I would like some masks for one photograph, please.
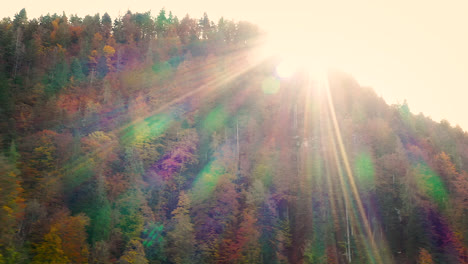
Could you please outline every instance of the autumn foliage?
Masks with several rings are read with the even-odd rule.
[[[413,115],[407,103],[389,106],[369,88],[360,86],[351,76],[338,71],[330,71],[317,80],[303,68],[290,78],[279,78],[275,70],[280,60],[261,56],[265,37],[262,31],[250,22],[221,19],[212,22],[206,13],[200,18],[178,17],[163,9],[156,14],[127,12],[114,20],[107,14],[82,17],[52,14],[29,20],[24,9],[12,18],[3,18],[0,26],[0,263],[153,263],[157,264],[216,263],[236,264],[245,263],[468,263],[468,134],[444,121],[438,123],[423,115]]]

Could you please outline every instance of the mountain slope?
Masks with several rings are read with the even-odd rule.
[[[362,263],[467,263],[468,229],[468,136],[459,128],[452,128],[447,122],[437,123],[421,115],[412,115],[407,104],[389,106],[369,88],[362,87],[351,77],[336,70],[316,76],[304,69],[287,79],[281,79],[274,73],[279,59],[258,57],[262,33],[250,23],[223,20],[213,23],[206,15],[200,19],[174,17],[163,9],[155,18],[149,13],[129,13],[112,21],[108,14],[84,17],[50,15],[28,21],[25,10],[20,11],[13,20],[5,19],[0,23],[0,123],[2,140],[0,202],[0,263]]]

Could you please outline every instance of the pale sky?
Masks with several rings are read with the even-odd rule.
[[[57,0],[16,0],[1,4],[0,17],[12,16],[25,6],[29,18],[38,17],[42,14],[51,13],[62,13],[83,15],[108,12],[113,19],[119,14],[124,14],[128,8],[133,12],[144,12],[150,10],[155,16],[162,7],[180,17],[188,13],[193,17],[201,17],[206,10],[210,18],[217,20],[221,16],[238,20],[248,20],[258,24],[275,35],[282,46],[303,52],[310,56],[319,56],[331,65],[350,73],[363,85],[371,86],[390,104],[401,102],[406,98],[413,113],[421,112],[437,121],[445,117],[452,125],[459,124],[464,130],[468,130],[468,29],[468,1],[464,0],[362,0],[344,1],[316,0],[303,1],[297,0],[277,1],[234,0],[230,1],[210,0],[109,1],[89,0],[71,1]]]

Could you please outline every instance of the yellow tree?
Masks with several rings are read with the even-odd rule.
[[[35,250],[37,255],[33,259],[33,264],[40,264],[45,263],[58,264],[71,263],[65,254],[62,244],[62,240],[58,234],[58,230],[53,225],[49,233],[44,236],[44,241],[38,244]]]
[[[121,264],[147,264],[148,260],[145,258],[145,254],[143,246],[140,241],[136,240],[138,239],[134,239],[129,242],[125,251],[121,258],[119,259],[118,263]]]
[[[88,257],[89,255],[87,241],[86,243],[87,235],[85,229],[89,222],[89,218],[83,214],[80,214],[76,216],[70,216],[68,212],[59,212],[49,231],[44,237],[44,241],[40,243],[36,246],[36,251],[37,255],[34,258],[35,263],[88,263]]]
[[[103,52],[106,59],[107,66],[109,71],[113,71],[112,58],[113,57],[115,53],[115,49],[111,46],[109,45],[105,45],[103,49]]]

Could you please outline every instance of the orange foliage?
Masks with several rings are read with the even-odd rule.
[[[327,259],[327,263],[330,264],[338,264],[338,258],[336,250],[336,248],[332,246],[328,246],[326,250]]]
[[[416,263],[421,264],[433,264],[434,262],[431,255],[427,250],[422,248],[419,253],[418,262]]]
[[[97,50],[94,50],[92,51],[90,56],[88,56],[89,60],[89,63],[90,65],[95,67],[97,65],[98,61],[98,54]]]
[[[65,110],[69,115],[73,115],[77,112],[78,112],[80,105],[80,98],[79,98],[74,94],[60,94],[57,101],[57,106],[61,109]]]
[[[53,227],[57,228],[59,237],[61,237],[63,250],[66,256],[70,259],[72,263],[87,263],[89,253],[88,248],[86,241],[87,234],[85,228],[89,223],[89,218],[83,214],[75,216],[69,216],[56,223]]]
[[[119,195],[123,193],[127,189],[129,185],[128,180],[124,175],[120,173],[117,173],[107,178],[106,179],[106,183],[108,194],[109,200],[111,201],[115,201]]]
[[[100,47],[102,42],[103,44],[103,36],[99,33],[95,33],[93,39],[92,44],[94,49],[98,49],[99,45]]]
[[[57,31],[59,27],[59,23],[60,19],[58,18],[57,18],[53,21],[52,22],[53,30],[50,35],[52,41],[56,41],[56,37]]]
[[[463,235],[459,233],[455,233],[453,238],[454,242],[455,248],[458,254],[458,260],[460,264],[468,264],[468,249],[464,246],[462,241],[464,240]]]

